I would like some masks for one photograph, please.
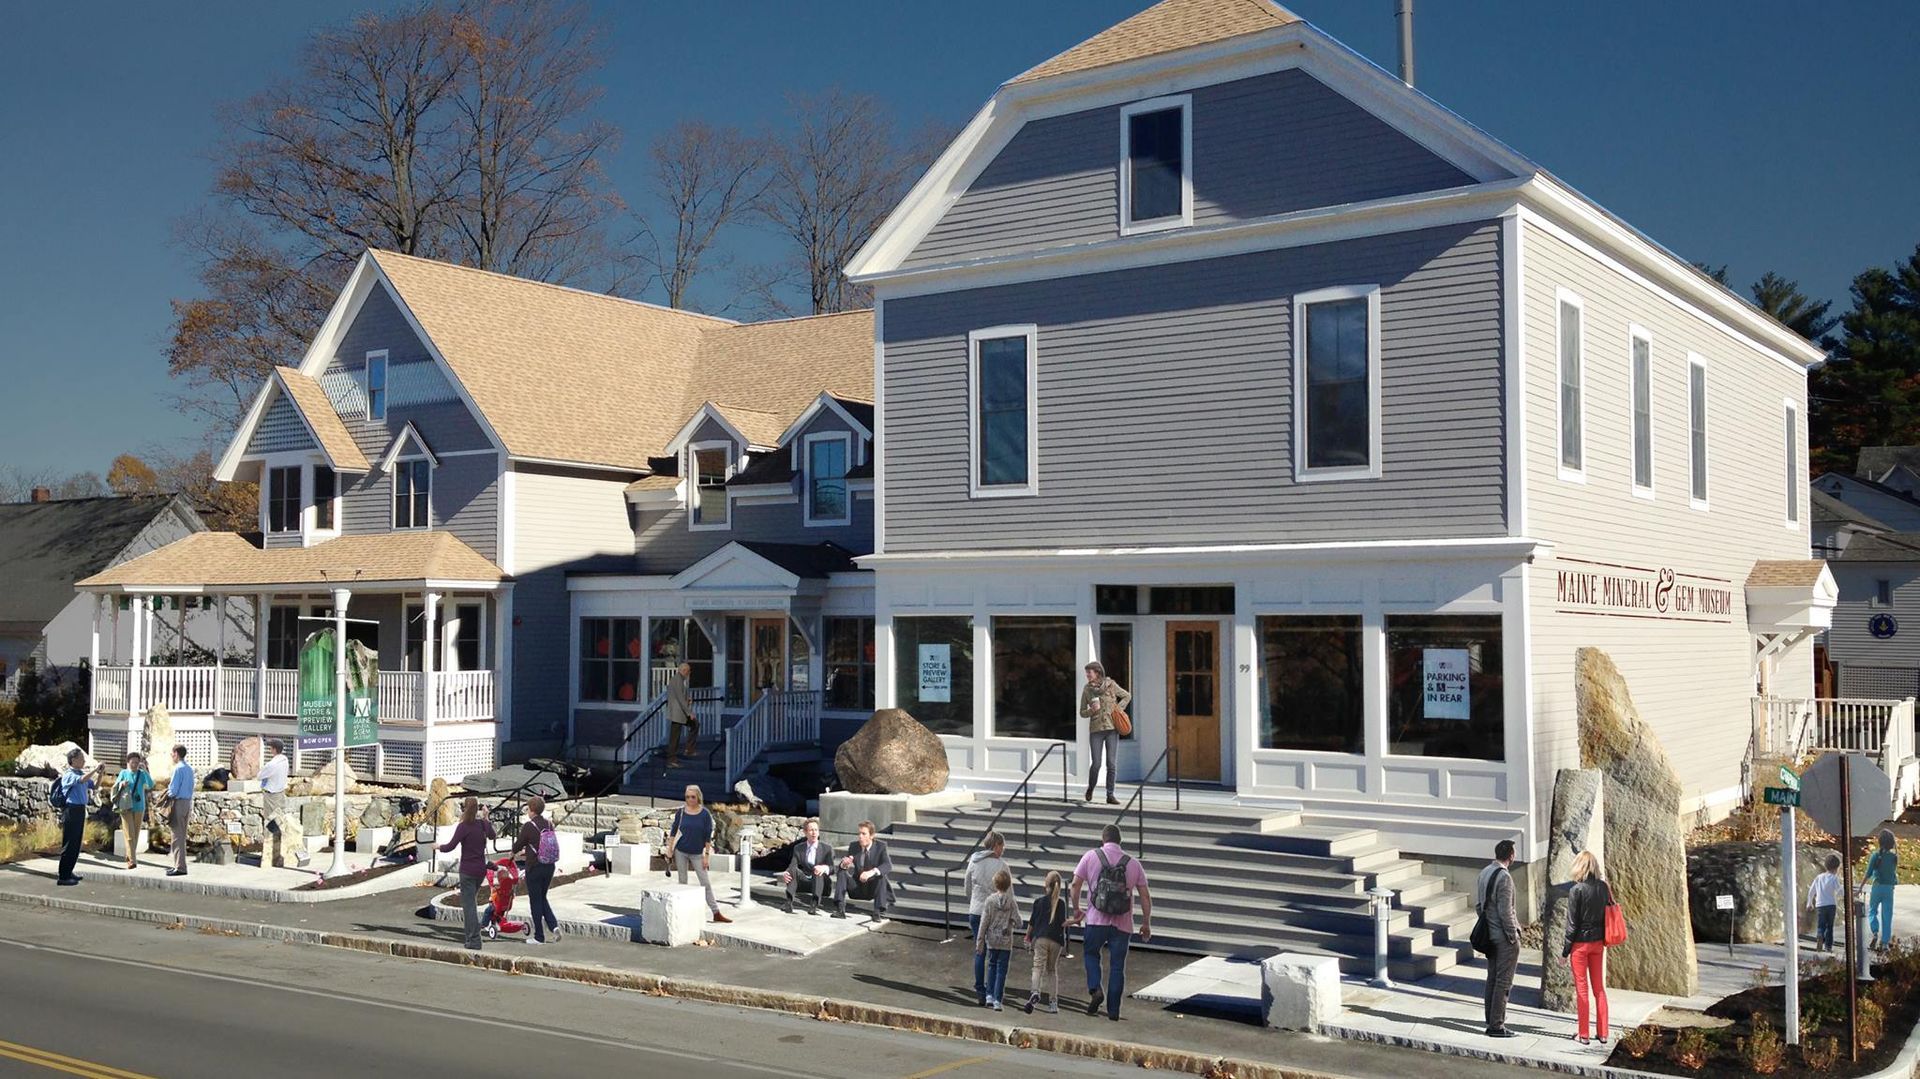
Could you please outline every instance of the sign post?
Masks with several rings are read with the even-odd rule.
[[[335,760],[333,856],[325,877],[341,876],[351,871],[345,862],[345,753],[348,748],[378,744],[378,672],[377,654],[347,639],[346,626],[349,621],[378,626],[373,620],[345,618],[350,593],[342,589],[333,591],[334,606],[332,616],[300,620],[320,623],[303,641],[299,656],[297,720],[297,746],[302,750],[331,749]]]
[[[1872,830],[1892,814],[1892,783],[1886,772],[1869,757],[1850,753],[1834,753],[1823,756],[1801,777],[1803,805],[1813,820],[1830,833],[1842,838],[1842,850],[1848,1004],[1849,1059],[1857,1062],[1857,984],[1865,964],[1860,955],[1860,917],[1852,874],[1853,836]]]
[[[1841,754],[1839,762],[1842,833],[1843,895],[1846,899],[1847,985],[1847,1025],[1850,1061],[1858,1063],[1857,1016],[1857,977],[1858,969],[1856,944],[1858,928],[1851,871],[1853,844],[1851,789],[1851,754]]]
[[[1728,912],[1729,922],[1729,938],[1727,944],[1730,958],[1735,955],[1735,938],[1737,925],[1736,906],[1735,896],[1731,894],[1718,894],[1716,898],[1716,910]]]
[[[1784,1014],[1785,1039],[1789,1046],[1799,1045],[1799,984],[1798,911],[1796,815],[1792,805],[1781,804],[1780,808],[1781,818],[1781,844],[1785,957]],[[1792,773],[1782,765],[1781,775],[1784,782]],[[1798,790],[1793,789],[1794,801],[1798,802]],[[1793,780],[1796,788],[1798,784],[1797,775]]]

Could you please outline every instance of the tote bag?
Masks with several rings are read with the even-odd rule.
[[[1604,945],[1609,948],[1617,947],[1627,942],[1628,934],[1623,912],[1619,905],[1613,901],[1609,887],[1607,904],[1604,909]]]

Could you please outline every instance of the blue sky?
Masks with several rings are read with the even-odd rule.
[[[1527,0],[1422,0],[1418,5],[1418,81],[1427,93],[1523,152],[1684,256],[1728,265],[1737,284],[1774,269],[1841,307],[1852,274],[1911,254],[1920,236],[1920,117],[1912,90],[1920,70],[1920,7],[1909,0],[1857,0],[1813,7],[1774,0],[1620,0],[1574,3]],[[217,2],[14,5],[0,48],[0,467],[101,471],[119,451],[190,448],[209,434],[174,406],[163,353],[172,299],[194,295],[193,263],[172,240],[175,222],[206,203],[217,104],[259,90],[293,62],[308,31],[377,4],[311,1],[295,4]],[[754,126],[777,115],[783,93],[837,86],[886,98],[905,122],[962,123],[1000,81],[1144,7],[1148,0],[968,0],[967,4],[866,0],[800,4],[734,0],[726,4],[602,3],[610,44],[602,113],[625,133],[609,170],[617,190],[638,202],[648,139],[684,116]],[[1384,66],[1394,64],[1393,0],[1298,0],[1291,8]],[[737,242],[751,256],[768,242],[742,235]]]

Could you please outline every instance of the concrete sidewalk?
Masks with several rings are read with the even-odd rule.
[[[887,923],[804,959],[748,948],[663,948],[575,936],[541,949],[502,941],[483,948],[480,961],[526,960],[619,976],[669,978],[747,993],[770,990],[798,997],[835,1000],[878,1023],[893,1014],[936,1017],[956,1037],[971,1029],[1022,1029],[1068,1051],[1097,1056],[1125,1043],[1256,1062],[1314,1074],[1389,1079],[1438,1079],[1459,1074],[1460,1062],[1436,1054],[1280,1032],[1206,1011],[1129,1002],[1119,1023],[1087,1016],[1072,1003],[1085,1000],[1079,958],[1064,964],[1060,974],[1068,1008],[1061,1015],[993,1013],[974,1004],[971,986],[971,946],[963,940],[941,945],[939,928]],[[159,921],[186,917],[230,920],[252,936],[291,932],[309,940],[319,934],[346,934],[404,949],[458,951],[461,928],[417,916],[432,892],[421,889],[297,907],[264,901],[154,892],[117,884],[96,871],[81,887],[57,888],[51,879],[13,867],[0,868],[0,901],[88,904],[87,912]],[[1189,957],[1137,950],[1128,957],[1129,984],[1144,987],[1187,964]],[[1520,1067],[1490,1063],[1475,1067],[1488,1079],[1519,1079],[1529,1073]],[[1009,979],[1008,999],[1024,1000],[1028,971],[1018,962]]]
[[[137,856],[137,868],[129,870],[120,858],[109,853],[84,853],[75,868],[86,884],[112,880],[116,885],[225,898],[301,904],[334,902],[382,892],[412,888],[421,882],[421,871],[409,866],[360,882],[320,891],[298,890],[316,882],[332,860],[330,852],[312,854],[310,866],[302,869],[259,866],[257,860],[220,864],[190,862],[186,876],[170,877],[165,874],[173,865],[169,855],[146,853]],[[20,862],[9,868],[56,878],[59,860],[50,856]],[[353,872],[363,871],[378,860],[375,855],[349,852],[344,859]]]

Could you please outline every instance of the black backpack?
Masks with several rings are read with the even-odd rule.
[[[1109,862],[1103,850],[1095,850],[1102,865],[1093,890],[1092,901],[1093,908],[1110,916],[1121,916],[1129,914],[1132,908],[1131,890],[1128,885],[1126,869],[1129,859],[1123,853],[1117,862]]]
[[[1493,889],[1501,871],[1497,871],[1489,876],[1478,916],[1471,931],[1469,942],[1474,951],[1490,957],[1495,949],[1488,916]]]

